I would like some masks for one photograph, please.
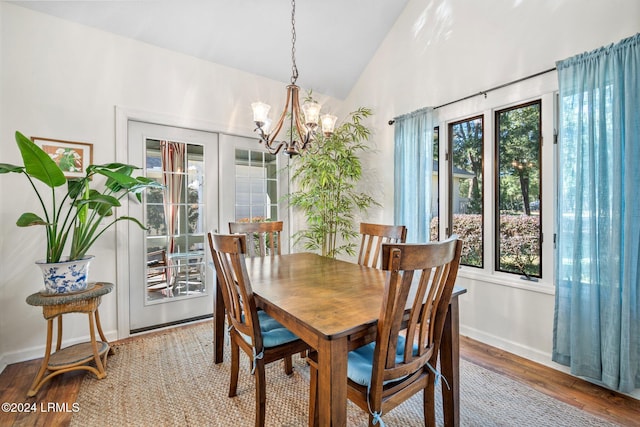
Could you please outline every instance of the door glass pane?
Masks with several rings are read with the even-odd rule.
[[[452,157],[452,165],[450,179],[450,186],[451,192],[450,203],[452,215],[452,234],[457,234],[464,242],[461,260],[461,264],[483,268],[483,117],[477,117],[454,123],[449,125],[450,142]]]
[[[242,149],[236,149],[235,154],[236,185],[235,200],[235,221],[242,222],[274,221],[278,219],[278,189],[276,156],[262,151],[258,151]]]
[[[541,208],[540,204],[541,174],[540,152],[541,118],[541,102],[537,102],[496,112],[498,155],[498,207],[499,213],[497,217],[498,225],[496,270],[519,274],[526,278],[541,277]]]
[[[148,229],[146,235],[147,259],[147,284],[146,303],[153,303],[200,296],[206,294],[204,230],[204,184],[205,180],[204,149],[203,145],[147,139],[146,146],[146,176],[163,184],[163,189],[150,192],[145,196],[146,208],[146,222]]]

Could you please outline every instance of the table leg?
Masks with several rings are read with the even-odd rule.
[[[459,375],[459,305],[457,296],[453,296],[450,302],[445,322],[444,327],[440,350],[440,365],[443,376],[447,379],[450,388],[449,389],[443,380],[442,385],[444,425],[449,426],[458,427],[460,424]]]
[[[217,278],[214,285],[215,289],[214,293],[213,334],[214,335],[213,340],[214,363],[222,363],[224,354],[224,333],[225,311],[221,288]]]
[[[98,310],[97,309],[94,313],[95,319],[95,324],[98,331],[100,337],[102,342],[107,342],[107,341],[102,329],[100,319]]]
[[[106,377],[105,367],[100,357],[96,340],[95,328],[94,315],[95,311],[91,313],[88,313],[90,333],[90,341],[97,371],[96,375],[99,380]]]
[[[58,315],[57,326],[57,333],[56,337],[57,337],[56,347],[56,351],[58,351],[61,349],[62,337],[62,329],[63,331],[62,322],[62,315],[60,315],[59,317]]]
[[[318,353],[318,389],[317,393],[318,407],[316,408],[319,418],[319,424],[321,427],[328,426],[346,426],[347,410],[347,358],[348,348],[347,337],[334,340],[321,340],[319,344]]]
[[[106,338],[102,329],[99,314],[99,312],[96,308],[95,315],[95,320],[97,329],[102,342],[109,344]],[[112,347],[110,346],[108,353],[108,355],[114,355],[115,353]],[[106,361],[106,356],[105,359]]]

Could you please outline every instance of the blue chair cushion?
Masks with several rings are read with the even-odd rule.
[[[357,383],[364,386],[369,386],[372,372],[374,352],[376,343],[372,342],[348,353],[348,359],[347,374],[348,378]],[[398,338],[396,357],[396,363],[402,363],[404,356],[405,337],[401,335]],[[414,352],[417,353],[417,345],[414,345]]]
[[[273,347],[297,340],[299,338],[262,310],[257,311],[260,327],[263,340],[263,344],[265,348]],[[242,334],[244,339],[249,343],[251,342],[250,338]]]

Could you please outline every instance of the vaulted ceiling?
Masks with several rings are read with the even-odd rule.
[[[216,63],[288,83],[292,73],[292,52],[291,3],[286,0],[209,0],[155,1],[53,1],[12,1],[11,3],[64,19]],[[295,56],[299,74],[298,85],[344,100],[409,0],[297,0],[295,16],[296,40]]]

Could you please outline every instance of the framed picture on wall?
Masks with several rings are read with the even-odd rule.
[[[82,177],[86,174],[86,169],[92,162],[92,143],[76,142],[38,137],[31,137],[32,141],[46,152],[59,166],[64,173],[65,177],[72,178]]]

